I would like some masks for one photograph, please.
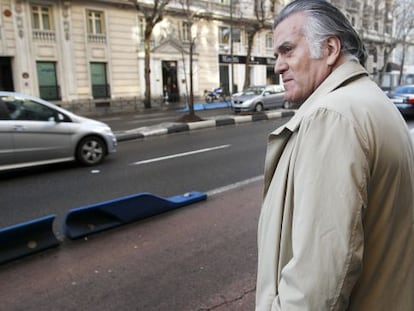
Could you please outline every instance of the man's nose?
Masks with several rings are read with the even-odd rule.
[[[279,56],[279,57],[276,58],[276,61],[274,66],[274,70],[276,74],[280,74],[287,70],[288,66],[284,58]]]

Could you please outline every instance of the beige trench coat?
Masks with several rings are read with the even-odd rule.
[[[265,166],[265,195],[259,222],[258,237],[258,268],[256,302],[256,311],[282,310],[295,311],[353,310],[364,311],[414,311],[414,233],[413,229],[414,213],[414,153],[408,129],[399,112],[378,87],[367,76],[366,70],[354,61],[348,61],[333,72],[308,99],[289,122],[274,131],[269,137]]]

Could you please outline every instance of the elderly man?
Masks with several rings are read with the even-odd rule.
[[[270,134],[265,164],[264,199],[258,229],[258,263],[256,311],[304,310],[413,311],[414,305],[414,153],[409,131],[399,112],[370,78],[363,66],[367,56],[360,38],[340,11],[324,0],[296,0],[286,6],[274,21],[275,71],[281,74],[286,91],[286,99],[299,108],[290,121]]]

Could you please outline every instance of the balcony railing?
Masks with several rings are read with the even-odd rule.
[[[88,42],[93,43],[106,44],[107,40],[106,35],[104,34],[97,34],[89,33],[87,34]]]
[[[51,30],[42,30],[34,29],[33,32],[33,39],[39,41],[56,41],[56,36],[55,31]]]

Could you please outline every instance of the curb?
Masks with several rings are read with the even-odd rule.
[[[144,127],[114,133],[118,142],[144,138],[147,137],[163,135],[168,134],[188,131],[212,127],[216,127],[239,124],[249,122],[261,121],[292,116],[296,113],[292,109],[287,111],[275,111],[256,113],[251,115],[219,116],[214,119],[210,119],[201,121],[188,123],[170,122],[148,127]]]

